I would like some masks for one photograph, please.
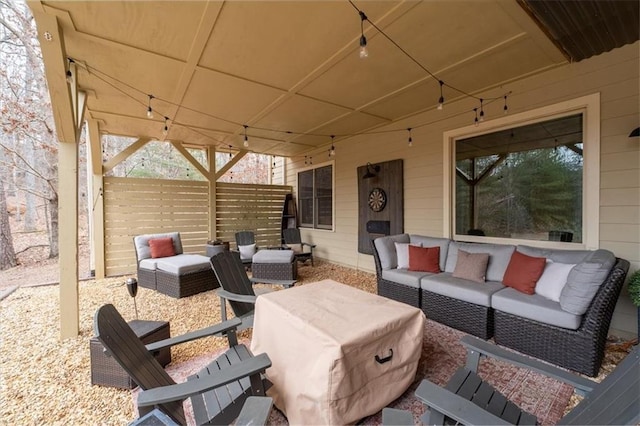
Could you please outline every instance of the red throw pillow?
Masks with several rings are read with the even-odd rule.
[[[441,271],[439,266],[440,250],[440,246],[432,247],[421,247],[409,245],[409,271],[416,271],[436,273],[440,273]]]
[[[544,270],[546,262],[546,258],[542,257],[534,257],[526,255],[515,250],[512,255],[502,281],[504,285],[511,287],[523,293],[532,295],[538,280],[541,276]]]
[[[170,236],[165,238],[158,238],[149,240],[149,245],[151,253],[151,258],[157,258],[173,256],[176,254],[173,243],[173,240]]]

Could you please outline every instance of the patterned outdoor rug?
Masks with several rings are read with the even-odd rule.
[[[536,416],[542,425],[554,425],[562,417],[565,409],[573,393],[573,388],[554,379],[492,359],[483,359],[480,364],[479,374],[509,399],[523,409]],[[441,386],[445,385],[458,367],[465,363],[466,352],[459,342],[464,333],[427,319],[423,344],[423,351],[415,381],[401,397],[391,403],[389,407],[409,410],[413,413],[416,424],[421,424],[419,418],[425,411],[425,407],[413,394],[423,377]],[[190,375],[196,372],[217,356],[218,352],[197,357],[182,364],[168,366],[166,370],[177,382],[182,382]],[[288,425],[286,418],[279,410],[274,409],[269,419],[269,424],[278,425]],[[368,425],[381,425],[381,411],[362,420],[359,424]],[[190,416],[191,407],[185,405],[185,413]],[[194,424],[192,418],[188,418],[189,424]],[[134,390],[134,399],[138,393]]]

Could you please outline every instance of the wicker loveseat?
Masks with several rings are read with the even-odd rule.
[[[613,311],[629,267],[628,261],[614,257],[612,253],[605,250],[561,250],[497,244],[477,244],[456,242],[448,239],[405,234],[377,238],[372,244],[377,277],[378,294],[421,308],[428,318],[485,339],[493,338],[499,344],[578,372],[592,376],[597,375],[604,353],[604,348]],[[536,294],[528,295],[503,285],[502,280],[512,255],[516,251],[529,256],[544,257],[550,263],[572,267],[567,282],[571,281],[571,285],[561,303]],[[398,268],[397,246],[408,243],[429,247],[439,247],[441,273],[429,273]],[[489,253],[489,262],[486,271],[486,282],[480,283],[452,277],[460,250],[475,253]],[[595,294],[587,300],[579,301],[584,307],[584,313],[576,314],[570,305],[575,301],[566,299],[573,296],[570,290],[580,289],[580,280],[585,280]]]
[[[184,253],[179,232],[161,234],[147,234],[134,237],[134,243],[136,255],[138,284],[143,287],[152,289],[175,298],[187,297],[202,292],[218,288],[219,284],[210,265],[208,257],[202,255]],[[172,238],[174,256],[153,257],[150,245],[151,240],[165,239]]]

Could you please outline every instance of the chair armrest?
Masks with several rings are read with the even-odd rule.
[[[469,364],[470,359],[474,351],[482,356],[494,358],[517,366],[531,370],[556,379],[572,386],[579,392],[584,394],[590,392],[598,383],[557,367],[505,349],[477,338],[468,335],[463,337],[460,341],[466,348],[468,352],[467,368],[477,371],[477,368]]]
[[[218,324],[171,338],[165,339],[146,345],[146,349],[151,352],[159,350],[164,348],[191,341],[201,338],[210,336],[223,334],[232,330],[234,331],[241,325],[242,321],[236,317]]]
[[[254,278],[250,278],[250,281],[254,284],[258,283],[263,284],[278,285],[282,285],[286,288],[292,287],[297,281],[298,280],[276,280],[272,279]]]
[[[302,246],[306,246],[304,245],[308,246],[313,249],[314,248],[317,246],[314,244],[307,243],[303,242],[302,244],[301,242]]]
[[[230,366],[211,375],[173,385],[165,386],[139,392],[137,403],[139,407],[150,406],[175,401],[183,400],[193,395],[201,394],[207,391],[255,374],[263,372],[272,365],[268,355],[264,353]]]
[[[235,423],[236,426],[265,425],[267,424],[268,418],[272,410],[273,400],[271,397],[259,396],[249,396],[246,400]]]
[[[243,295],[232,293],[221,288],[220,287],[217,291],[218,296],[224,299],[240,302],[250,303],[255,304],[257,296],[247,295]]]
[[[475,404],[458,395],[427,380],[423,380],[415,392],[416,397],[433,410],[437,411],[465,425],[508,425],[511,424],[498,417],[486,411]]]

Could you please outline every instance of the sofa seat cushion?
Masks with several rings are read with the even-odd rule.
[[[273,264],[292,263],[295,256],[294,250],[260,250],[255,254],[253,255],[252,260],[253,263],[264,264]]]
[[[182,275],[202,271],[210,268],[209,258],[205,256],[197,254],[181,254],[175,256],[156,259],[157,261],[156,266],[157,270],[161,270],[176,275]]]
[[[441,271],[445,270],[447,256],[449,245],[451,240],[447,238],[443,238],[423,236],[412,234],[408,237],[410,237],[410,243],[421,243],[422,247],[428,248],[433,247],[440,247],[439,262],[439,266]]]
[[[503,277],[511,258],[512,254],[516,247],[513,245],[497,244],[471,243],[465,243],[452,241],[449,245],[447,259],[444,272],[453,272],[456,266],[458,254],[458,250],[462,250],[468,253],[487,253],[490,255],[486,275],[486,281],[502,281]]]
[[[374,244],[380,260],[382,270],[387,270],[397,268],[397,255],[395,245],[396,242],[401,243],[409,243],[409,234],[400,234],[396,235],[381,237],[374,240]]]
[[[577,330],[582,322],[582,315],[578,315],[567,312],[561,308],[559,303],[536,294],[532,295],[528,295],[511,288],[505,288],[493,294],[491,305],[494,309],[503,312],[566,329]]]
[[[423,277],[420,281],[420,287],[424,290],[463,301],[487,307],[491,307],[491,299],[493,294],[505,288],[500,282],[490,281],[479,283],[464,279],[453,277],[451,273],[446,273],[432,274]]]
[[[410,287],[420,289],[420,279],[428,275],[434,275],[425,272],[417,271],[412,271],[401,269],[392,269],[388,270],[382,270],[382,278],[386,280],[409,286]]]
[[[146,269],[151,271],[155,271],[157,268],[157,263],[158,259],[150,258],[146,259],[144,259],[139,262],[139,268]]]

